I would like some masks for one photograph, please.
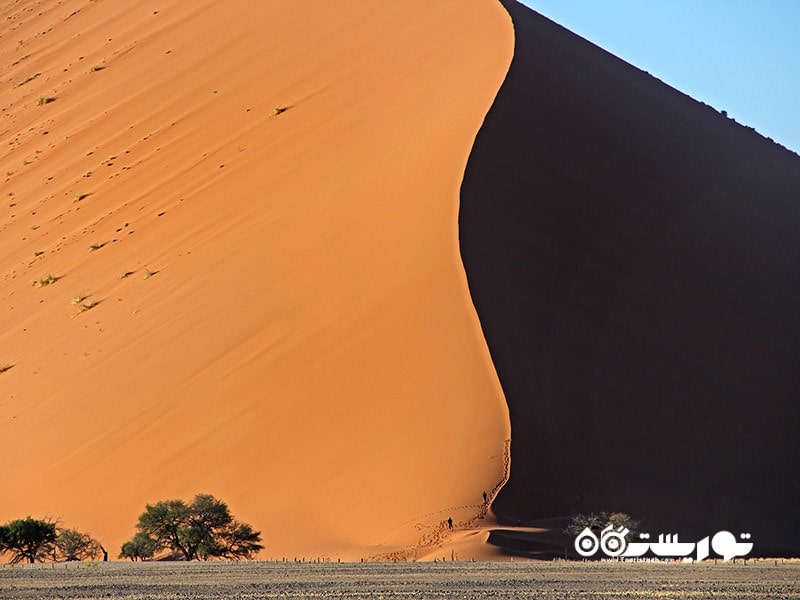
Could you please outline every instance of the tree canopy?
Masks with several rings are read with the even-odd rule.
[[[59,531],[54,543],[52,544],[53,550],[53,558],[57,561],[80,561],[97,559],[103,555],[104,551],[101,545],[89,535],[73,529],[63,529]]]
[[[565,528],[564,533],[571,535],[578,535],[587,527],[596,533],[601,531],[610,525],[617,527],[624,526],[631,531],[626,535],[626,539],[633,539],[640,531],[642,525],[640,520],[636,519],[625,513],[617,512],[603,512],[597,513],[590,513],[586,514],[580,513],[573,516],[569,525]]]
[[[32,563],[43,560],[48,556],[57,537],[56,524],[48,521],[34,519],[30,516],[24,519],[18,519],[0,526],[0,551],[4,553],[11,553],[11,563],[27,562]]]
[[[18,519],[0,526],[0,554],[11,553],[10,563],[14,564],[22,562],[67,561],[77,561],[95,559],[105,554],[102,546],[89,535],[73,529],[61,528],[55,521],[35,519],[30,516],[24,519]]]
[[[189,505],[181,500],[167,500],[148,505],[138,519],[136,535],[122,546],[120,557],[135,560],[147,560],[159,553],[167,552],[169,557],[176,560],[205,560],[220,558],[239,560],[251,558],[262,549],[260,533],[247,524],[235,520],[224,502],[208,494],[198,494]]]
[[[128,559],[135,561],[139,560],[143,561],[153,558],[158,548],[158,543],[148,535],[140,531],[134,535],[132,539],[123,544],[118,558]]]

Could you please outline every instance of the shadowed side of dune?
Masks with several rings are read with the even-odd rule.
[[[800,157],[613,56],[511,0],[501,0],[513,19],[517,45],[511,68],[473,147],[461,192],[460,243],[471,292],[510,408],[512,425],[512,464],[510,480],[493,506],[502,522],[516,522],[598,510],[621,510],[643,518],[650,532],[678,532],[687,537],[709,535],[720,529],[752,533],[757,555],[784,555],[800,553],[800,422],[796,400],[800,374]]]

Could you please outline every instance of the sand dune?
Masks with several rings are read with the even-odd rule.
[[[485,511],[481,496],[505,480],[508,411],[468,293],[457,241],[459,187],[472,142],[508,68],[514,44],[510,19],[498,3],[412,0],[394,3],[308,1],[300,8],[276,1],[150,0],[141,2],[22,0],[0,4],[2,206],[0,211],[0,361],[11,367],[0,375],[0,436],[6,453],[0,467],[0,519],[49,515],[95,535],[115,555],[146,502],[209,492],[227,501],[235,514],[264,532],[265,556],[366,558],[395,552],[414,557],[427,532],[451,517],[459,524],[474,523]],[[48,285],[31,285],[49,274],[57,279]]]
[[[501,522],[516,523],[589,511],[624,511],[642,517],[653,533],[678,532],[693,540],[721,529],[750,533],[760,555],[797,555],[800,550],[800,421],[796,401],[800,380],[797,359],[800,354],[800,157],[669,87],[513,1],[503,0],[514,21],[516,47],[509,73],[476,139],[464,180],[460,218],[461,247],[471,291],[511,411],[513,460],[510,479],[493,506]],[[542,544],[515,541],[507,551],[538,553]]]
[[[752,532],[758,554],[798,554],[800,427],[793,400],[798,387],[800,232],[800,158],[510,0],[369,2],[308,0],[299,7],[271,0],[113,2],[109,0],[19,0],[0,4],[0,168],[5,175],[0,191],[0,435],[6,453],[0,467],[0,520],[47,515],[95,535],[115,555],[146,502],[211,492],[264,534],[264,557],[423,560],[561,555],[566,539],[558,531],[574,511],[622,510],[643,518],[650,529],[700,537],[722,528]]]

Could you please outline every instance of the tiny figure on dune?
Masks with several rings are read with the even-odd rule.
[[[486,504],[488,500],[488,497],[486,492],[485,491],[482,493],[483,499],[484,504]]]
[[[448,525],[448,528],[452,530],[453,528],[453,521],[452,517],[449,517],[447,521]]]

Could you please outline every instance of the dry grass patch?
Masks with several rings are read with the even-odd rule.
[[[79,293],[81,294],[77,294],[72,298],[71,303],[73,305],[78,305],[82,303],[88,298],[89,298],[89,294],[87,293]]]
[[[38,287],[43,287],[48,286],[58,281],[59,278],[51,274],[47,274],[37,280],[33,280],[33,286]]]
[[[76,295],[71,302],[74,307],[75,313],[77,315],[92,309],[97,306],[101,301],[93,299],[91,297],[83,295]]]

